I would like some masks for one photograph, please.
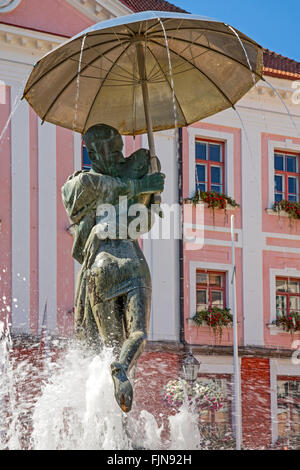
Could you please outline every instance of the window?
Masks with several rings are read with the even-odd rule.
[[[195,144],[196,148],[196,190],[205,191],[214,191],[218,193],[224,193],[225,189],[224,184],[224,143],[215,141],[211,141],[197,140]]]
[[[279,152],[275,152],[274,158],[275,180],[275,202],[278,202],[282,200],[286,200],[295,202],[299,202],[299,180],[300,176],[299,171],[299,163],[300,155],[278,151]]]
[[[225,285],[226,273],[217,272],[197,271],[196,276],[196,305],[197,311],[203,310],[209,307],[214,307],[225,308],[226,304]]]
[[[91,162],[89,157],[88,154],[87,150],[83,142],[82,145],[82,169],[85,170],[90,170],[91,168]]]
[[[280,438],[298,436],[300,435],[300,377],[289,377],[279,376],[277,379],[277,412],[278,434],[279,439]]]
[[[204,430],[208,428],[212,430],[217,430],[223,432],[227,432],[231,430],[232,426],[232,392],[231,375],[216,375],[206,374],[204,375],[200,374],[197,379],[200,383],[205,383],[213,381],[221,389],[223,398],[222,405],[223,405],[219,410],[209,409],[203,409],[200,414],[199,419],[200,426],[204,426]]]
[[[287,316],[291,313],[300,313],[300,279],[286,278],[276,277],[276,312],[277,316]]]

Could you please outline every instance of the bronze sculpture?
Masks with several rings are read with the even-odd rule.
[[[164,175],[160,173],[148,174],[150,166],[150,156],[147,150],[141,149],[125,159],[122,153],[123,143],[121,136],[117,130],[105,124],[101,124],[90,127],[83,137],[91,162],[91,171],[79,171],[70,176],[62,189],[63,203],[74,229],[74,241],[72,254],[82,265],[77,281],[75,305],[75,332],[77,337],[93,345],[99,336],[103,345],[113,348],[117,360],[111,364],[111,371],[115,392],[115,397],[122,410],[126,412],[131,410],[133,394],[132,386],[128,378],[128,373],[144,348],[148,332],[151,301],[151,278],[147,263],[139,246],[137,238],[130,237],[120,222],[119,198],[127,198],[128,211],[135,203],[143,204],[149,216],[147,225],[139,229],[139,235],[150,230],[154,220],[151,207],[155,193],[164,191]],[[116,217],[111,223],[115,237],[107,236],[109,225],[101,208],[105,209],[111,204],[115,211]]]

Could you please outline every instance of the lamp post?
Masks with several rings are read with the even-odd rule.
[[[199,361],[193,356],[192,352],[188,352],[190,353],[183,359],[182,364],[182,374],[184,379],[188,382],[192,384],[196,381],[197,378],[200,365]]]
[[[236,276],[235,256],[234,231],[234,214],[231,217],[231,228],[232,250],[232,282],[231,280],[232,288],[232,305],[233,325],[233,329],[234,369],[234,418],[235,430],[236,446],[236,450],[241,450],[242,440],[241,408],[241,395],[240,372],[239,360],[238,347],[238,327],[236,307],[236,282],[235,284]]]

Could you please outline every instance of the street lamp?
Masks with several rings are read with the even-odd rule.
[[[197,378],[200,365],[199,361],[193,356],[192,352],[188,352],[190,353],[183,359],[182,364],[182,373],[183,377],[187,382],[191,383],[195,382]]]

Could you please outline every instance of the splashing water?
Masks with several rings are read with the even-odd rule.
[[[225,27],[226,26],[234,33],[238,40],[240,44],[246,58],[248,65],[249,69],[251,72],[254,85],[256,84],[255,76],[248,54],[242,41],[236,30],[231,26],[225,23]]]
[[[29,352],[25,358],[17,361],[12,350],[8,354],[9,336],[3,333],[5,328],[0,324],[2,335],[0,342],[0,450],[9,449],[18,450],[22,449],[43,450],[74,450],[169,449],[193,449],[200,445],[200,437],[196,424],[196,417],[192,415],[191,411],[183,406],[175,416],[169,417],[170,439],[162,439],[163,425],[159,426],[153,415],[146,410],[140,411],[138,416],[134,411],[127,415],[122,412],[115,401],[112,381],[109,366],[113,359],[112,351],[107,349],[95,356],[90,352],[71,344],[57,360],[57,352],[38,359]]]
[[[288,107],[274,86],[263,77],[262,76],[262,80],[272,89],[275,94],[279,99],[284,107],[290,119],[292,124],[296,131],[299,137],[300,133],[295,121],[292,116],[290,112]],[[244,45],[236,30],[229,25],[225,24],[236,36],[242,48],[246,58],[249,68],[251,72],[254,85],[257,87],[257,84],[255,80],[255,75],[252,68],[250,60]],[[263,119],[265,119],[264,117],[263,115]]]
[[[231,26],[225,23],[225,27],[226,25],[234,34],[237,38],[240,44],[246,59],[252,78],[253,84],[257,89],[257,85],[254,72],[246,49],[239,35],[235,29]],[[250,155],[251,159],[252,168],[254,169],[253,160],[253,155],[252,148],[250,142],[250,140],[243,121],[241,115],[236,108],[235,106],[234,108],[233,108],[240,122],[245,135],[246,140]],[[263,112],[261,100],[260,101],[260,106],[263,118],[266,125],[266,122],[265,117]]]
[[[0,143],[5,135],[12,118],[19,107],[21,103],[21,98],[23,91],[16,94],[18,95],[16,96],[9,116],[6,122],[4,127],[1,132],[0,137]]]
[[[25,85],[28,80],[28,78],[29,74],[27,74],[19,85],[17,89],[15,98],[13,103],[11,107],[11,111],[9,116],[0,134],[0,145],[4,136],[12,119],[12,118],[18,109],[22,102],[22,99]]]
[[[273,85],[264,78],[264,82],[270,87],[279,99],[287,112],[292,124],[294,127],[296,131],[298,136],[300,136],[300,133],[295,121],[293,118],[293,117],[290,112],[288,107],[282,98],[279,93]]]

